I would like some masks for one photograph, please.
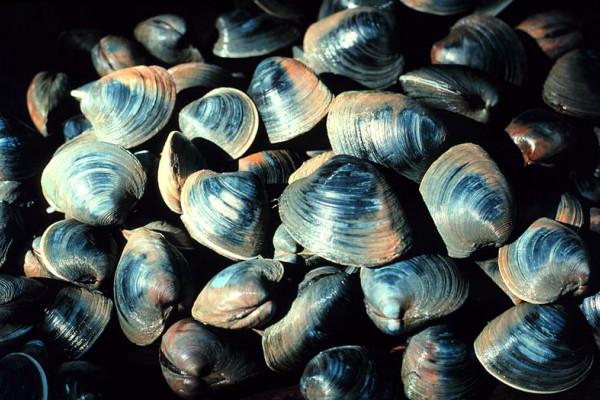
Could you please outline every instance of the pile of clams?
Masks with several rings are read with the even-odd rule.
[[[26,65],[20,95],[0,104],[0,395],[2,399],[156,398],[171,399],[468,399],[593,398],[600,376],[596,362],[600,352],[600,46],[598,24],[583,5],[530,4],[524,0],[302,0],[210,1],[143,9],[125,7],[119,26],[99,23],[104,10],[56,36],[57,63]],[[82,16],[80,5],[67,12]]]

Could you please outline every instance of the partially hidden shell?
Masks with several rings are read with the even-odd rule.
[[[424,13],[438,15],[450,15],[459,14],[471,10],[479,2],[475,0],[405,0],[401,0],[403,4],[411,8]]]
[[[35,133],[29,130],[24,129],[23,125],[17,121],[0,116],[0,180],[4,181],[13,180],[23,180],[32,176],[38,172],[41,168],[41,163],[45,159],[41,156],[42,144],[41,138]]]
[[[92,48],[91,55],[93,65],[99,75],[104,76],[118,70],[139,65],[146,64],[146,59],[142,49],[133,41],[123,36],[109,35],[104,37]]]
[[[363,7],[367,6],[389,11],[393,11],[397,5],[397,1],[393,0],[323,0],[320,7],[318,17],[319,20],[341,11],[352,8]]]
[[[507,241],[512,232],[515,212],[513,192],[508,182],[496,164],[480,146],[472,143],[464,143],[451,148],[436,160],[427,171],[421,182],[419,190],[439,233],[446,246],[449,256],[456,258],[466,258],[479,249],[490,246],[500,247]]]
[[[289,177],[299,166],[299,158],[297,154],[289,150],[267,150],[251,154],[238,160],[238,170],[243,171],[249,171],[255,174],[266,184],[287,184]]]
[[[586,217],[581,203],[576,197],[568,192],[561,193],[561,195],[554,219],[559,222],[566,224],[576,231],[584,225]]]
[[[43,71],[35,75],[29,86],[27,93],[27,105],[30,117],[38,131],[46,138],[50,133],[47,125],[50,113],[59,106],[61,102],[68,98],[69,88],[69,81],[68,76],[64,73],[58,73],[54,74],[47,71]]]
[[[189,62],[175,65],[167,70],[174,81],[177,93],[187,89],[196,87],[215,88],[229,86],[233,78],[231,72],[217,65],[198,62]]]
[[[4,264],[11,249],[18,240],[24,230],[24,226],[21,214],[18,207],[12,205],[4,201],[0,201],[0,269]]]
[[[301,164],[290,176],[288,180],[288,185],[295,181],[304,178],[308,176],[314,172],[323,164],[332,157],[336,155],[332,150],[329,150],[314,156]]]
[[[36,280],[27,278],[22,276],[17,277],[9,275],[0,275],[0,325],[12,323],[27,323],[32,322],[37,314],[36,309],[40,312],[43,305],[43,297],[46,292],[46,286]]]
[[[269,14],[278,18],[292,20],[296,20],[311,13],[313,9],[313,2],[299,2],[296,0],[254,0],[254,3],[264,11]]]
[[[37,360],[28,354],[21,352],[15,352],[4,356],[0,360],[0,392],[3,398],[9,399],[30,400],[48,400],[49,391],[47,378],[43,368]]]

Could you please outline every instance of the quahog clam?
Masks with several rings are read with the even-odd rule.
[[[397,4],[396,0],[323,0],[320,7],[318,17],[319,20],[327,17],[340,11],[347,9],[367,6],[389,11],[393,11]]]
[[[29,85],[27,93],[27,105],[31,119],[39,132],[45,137],[52,133],[47,125],[50,113],[58,107],[64,100],[68,98],[69,88],[69,80],[67,75],[61,72],[54,74],[47,71],[37,73]]]
[[[266,150],[251,154],[238,160],[238,170],[243,171],[249,171],[257,175],[266,184],[286,184],[292,173],[299,167],[300,163],[298,154],[290,150],[281,149],[283,150]]]
[[[230,85],[233,77],[231,73],[225,69],[217,65],[209,64],[201,62],[189,62],[175,65],[167,70],[174,81],[177,93],[187,89],[197,87],[216,88]]]
[[[46,292],[46,286],[36,280],[23,277],[17,277],[9,275],[0,275],[0,325],[12,323],[26,323],[34,321],[35,317],[43,306],[43,297]]]
[[[0,360],[0,392],[3,398],[9,399],[32,400],[48,400],[48,381],[44,370],[38,361],[30,355],[20,352],[15,352],[4,356]]]
[[[403,4],[411,8],[424,13],[438,15],[450,15],[459,14],[471,10],[480,0],[405,0],[401,0]]]
[[[0,180],[5,181],[26,179],[37,173],[41,167],[41,162],[45,159],[42,156],[42,142],[38,135],[31,131],[26,129],[24,125],[16,120],[7,118],[0,114]]]
[[[111,35],[106,35],[91,49],[91,56],[94,67],[100,76],[104,76],[118,70],[139,65],[146,64],[146,59],[144,54],[135,42],[123,36]]]

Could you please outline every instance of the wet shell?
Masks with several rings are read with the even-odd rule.
[[[263,184],[255,174],[245,171],[241,171],[229,173],[218,173],[206,170],[202,170],[195,173],[188,178],[182,190],[181,204],[183,213],[181,218],[192,238],[222,255],[235,260],[239,260],[251,258],[261,254],[267,239],[266,235],[268,216],[268,208],[267,195]]]
[[[296,0],[254,0],[254,3],[265,12],[278,18],[294,20],[307,15],[311,13],[312,9],[312,2],[299,2]]]
[[[319,20],[341,11],[348,9],[367,6],[389,11],[393,11],[397,4],[395,0],[323,0],[320,7],[318,17]]]
[[[370,91],[348,91],[338,95],[332,104],[327,120],[328,137],[334,152],[338,154],[347,154],[374,162],[393,169],[402,175],[418,183],[427,169],[445,148],[447,133],[443,123],[428,109],[407,97],[397,93]]]
[[[296,181],[286,187],[279,199],[279,213],[282,221],[290,235],[300,244],[310,251],[326,259],[342,265],[371,267],[385,264],[397,258],[409,250],[412,244],[412,236],[401,205],[381,173],[367,162],[350,156],[339,155],[330,159],[310,176]]]
[[[89,399],[109,399],[118,398],[117,393],[117,383],[115,379],[106,369],[87,361],[69,361],[59,365],[54,372],[51,388],[51,399],[58,400]]]
[[[523,303],[509,309],[486,325],[475,341],[475,352],[478,359],[488,372],[503,383],[522,391],[534,393],[555,393],[564,391],[576,385],[587,377],[590,371],[594,356],[591,347],[592,340],[574,318],[577,316],[563,305],[537,305]]]
[[[158,186],[162,197],[167,206],[174,212],[180,214],[182,213],[180,201],[181,193],[182,188],[187,178],[193,173],[201,169],[206,168],[206,161],[204,157],[189,139],[180,132],[174,131],[168,135],[162,151],[158,167]]]
[[[31,119],[39,132],[46,138],[50,133],[47,126],[50,113],[59,106],[61,102],[68,98],[69,88],[69,81],[67,75],[63,73],[58,73],[54,74],[47,71],[43,71],[35,75],[29,86],[27,93],[27,105]]]
[[[506,127],[506,131],[514,142],[520,149],[526,165],[533,164],[538,164],[544,166],[554,166],[563,159],[574,140],[574,129],[570,123],[557,114],[543,109],[531,109],[525,111],[513,118],[510,124]]]
[[[84,355],[93,345],[109,323],[112,307],[112,301],[98,292],[78,287],[65,287],[60,290],[53,301],[44,311],[44,316],[38,328],[42,332],[44,341],[48,346],[54,352],[67,359],[76,359]]]
[[[478,367],[470,344],[461,339],[452,328],[444,325],[437,325],[428,328],[411,337],[403,356],[402,370],[401,374],[406,397],[411,400],[447,399],[451,400],[474,399],[477,393]]]
[[[6,355],[0,360],[0,392],[5,399],[34,400],[48,400],[48,384],[46,375],[42,367],[39,362],[29,355],[21,352],[17,352]]]
[[[37,308],[41,309],[42,298],[46,292],[46,287],[38,281],[24,277],[16,277],[8,275],[0,275],[0,325],[11,323],[30,322]]]
[[[91,55],[93,65],[99,75],[104,76],[118,70],[146,63],[145,57],[141,50],[136,43],[125,37],[113,35],[109,35],[104,37],[92,48]]]
[[[307,400],[361,399],[396,400],[400,392],[397,376],[398,370],[389,367],[394,363],[382,353],[361,346],[347,345],[332,348],[321,352],[309,361],[300,380],[300,391]]]
[[[140,227],[156,231],[165,237],[169,243],[173,244],[176,247],[181,250],[193,250],[197,248],[196,242],[192,239],[184,228],[162,220],[155,220],[147,223]],[[129,238],[135,229],[125,229],[122,231],[123,235],[126,239]]]
[[[277,57],[271,57],[265,59],[258,64],[255,70],[247,93],[255,103],[265,126],[270,143],[277,143],[289,140],[311,130],[316,124],[324,118],[333,99],[333,95],[309,67],[299,61],[291,58]]]
[[[33,325],[29,323],[13,323],[9,322],[0,324],[0,351],[5,354],[13,350],[16,345],[24,340],[33,330]]]
[[[160,234],[147,229],[138,229],[131,234],[122,253],[115,273],[114,286],[115,307],[121,328],[126,337],[132,342],[138,345],[149,345],[159,338],[164,331],[167,319],[179,304],[190,306],[193,288],[187,262],[181,253]]]
[[[10,120],[0,115],[0,180],[4,181],[11,180],[22,180],[28,178],[37,173],[40,168],[40,162],[43,161],[40,153],[41,147],[41,140],[38,135],[31,131],[24,129],[21,123],[15,120]]]
[[[252,144],[257,134],[259,123],[257,107],[249,96],[239,90],[232,88],[218,88],[211,91],[201,98],[185,106],[179,114],[179,125],[182,133],[191,140],[198,138],[204,139],[214,144],[220,148],[232,158],[236,159],[243,155]]]
[[[600,110],[598,106],[600,102],[600,52],[586,49],[577,49],[567,53],[557,60],[550,71],[544,83],[542,96],[545,103],[557,112],[578,118],[587,119],[596,119],[600,117]]]
[[[284,267],[279,261],[264,259],[252,259],[234,264],[218,272],[204,287],[196,299],[192,311],[192,315],[198,322],[222,328],[234,329],[262,327],[271,320],[276,310],[278,285],[284,274]]]
[[[431,321],[451,313],[460,308],[466,299],[469,289],[468,281],[463,277],[453,261],[449,258],[437,255],[422,255],[378,268],[368,269],[361,269],[360,277],[367,314],[380,330],[389,335],[398,335],[408,333]]]
[[[289,234],[283,224],[280,224],[273,235],[274,259],[286,263],[304,265],[310,268],[313,267],[326,265],[329,263],[320,257],[306,250],[295,241]]]
[[[184,63],[173,66],[167,70],[174,81],[177,93],[187,89],[197,87],[216,88],[226,86],[230,86],[232,79],[232,74],[225,69],[217,65],[197,62],[191,63]]]
[[[401,0],[403,4],[411,8],[424,13],[438,15],[450,15],[459,14],[470,10],[477,4],[478,0],[405,0]]]
[[[3,266],[11,248],[15,242],[17,242],[24,229],[23,221],[20,212],[18,208],[4,201],[0,201],[0,268]]]
[[[394,84],[402,71],[404,60],[403,56],[394,50],[393,41],[393,34],[395,27],[395,16],[389,12],[370,7],[359,7],[339,12],[310,25],[305,34],[303,44],[304,56],[310,66],[318,75],[326,72],[347,77],[371,89],[385,88]]]
[[[215,25],[219,33],[219,37],[213,48],[213,54],[225,58],[244,58],[265,55],[290,45],[302,34],[294,25],[282,20],[278,19],[262,12],[248,9],[237,8],[218,16]]]
[[[289,177],[299,166],[299,158],[297,154],[289,150],[265,150],[265,151],[254,153],[242,158],[238,162],[238,170],[243,171],[249,171],[255,174],[266,184],[287,184]]]
[[[569,225],[571,228],[576,230],[584,225],[586,218],[580,201],[573,195],[565,191],[561,196],[554,218],[557,221]]]
[[[447,36],[434,44],[431,50],[431,59],[433,64],[455,64],[466,65],[483,71],[496,78],[522,87],[526,82],[528,74],[528,65],[525,49],[516,33],[505,23],[497,18],[479,15],[470,15],[457,21]]]
[[[198,49],[188,42],[186,37],[187,29],[186,22],[182,17],[171,14],[164,14],[155,16],[138,23],[134,30],[134,36],[153,56],[167,64],[171,65],[189,62],[203,62],[203,58]]]
[[[308,176],[314,172],[323,164],[335,155],[335,152],[331,151],[326,151],[320,154],[319,154],[312,157],[306,161],[291,174],[288,180],[288,185],[295,181],[304,178]]]
[[[91,123],[82,115],[77,115],[70,118],[63,122],[62,126],[63,136],[65,137],[65,141],[68,141],[74,138],[84,132],[92,129]]]
[[[492,16],[496,16],[503,12],[506,8],[512,4],[516,0],[481,0],[474,11],[475,14],[488,15]]]
[[[483,123],[487,123],[492,115],[500,100],[500,86],[486,74],[481,71],[463,65],[437,64],[411,71],[400,76],[400,83],[405,93],[410,97],[429,107],[445,110],[459,114]]]
[[[104,142],[88,141],[77,141],[70,144],[55,154],[42,173],[41,182],[44,197],[53,208],[65,213],[69,216],[89,225],[109,225],[123,223],[129,212],[144,193],[146,178],[142,165],[135,156],[120,146]]]
[[[518,297],[530,303],[539,304],[552,302],[565,295],[580,296],[587,292],[591,266],[590,257],[584,242],[577,234],[563,224],[547,218],[541,218],[536,221],[514,242],[500,248],[498,260],[501,275],[508,288]]]
[[[355,318],[353,299],[355,295],[353,288],[351,275],[335,267],[319,267],[308,272],[298,287],[298,294],[286,316],[274,324],[266,328],[262,337],[262,345],[267,366],[275,371],[283,373],[292,373],[301,371],[309,360],[319,352],[330,347],[340,340],[345,329],[350,329],[349,321]]]
[[[512,190],[496,164],[480,146],[472,143],[466,143],[452,147],[436,160],[427,171],[421,182],[419,190],[451,258],[466,258],[480,248],[491,246],[499,247],[504,244],[512,232],[514,217],[514,200]]]
[[[156,66],[137,66],[116,71],[94,82],[87,90],[80,103],[81,110],[85,117],[91,122],[96,136],[101,140],[121,145],[127,148],[136,146],[146,141],[158,133],[168,122],[175,104],[175,85],[170,75],[164,68]]]

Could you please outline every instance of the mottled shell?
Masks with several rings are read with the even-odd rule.
[[[393,11],[397,4],[396,0],[323,0],[320,7],[318,17],[319,20],[341,11],[348,9],[367,6],[389,11]]]
[[[433,64],[458,64],[465,65],[482,70],[496,78],[522,87],[528,79],[528,64],[525,49],[519,38],[513,29],[501,20],[493,17],[478,15],[469,15],[458,20],[451,29],[449,35],[434,44],[431,50],[431,59]]]
[[[214,89],[201,98],[189,104],[179,112],[179,126],[182,133],[191,140],[199,138],[209,141],[219,147],[232,158],[236,159],[243,155],[253,143],[258,130],[259,121],[257,108],[251,98],[240,90],[225,87]]]
[[[563,224],[547,218],[541,218],[536,221],[514,242],[500,248],[498,259],[499,266],[502,277],[507,286],[516,296],[530,303],[539,304],[554,302],[561,296],[580,296],[586,293],[588,289],[588,281],[591,271],[591,263],[589,253],[583,240],[574,232]]]
[[[139,65],[145,64],[146,60],[142,51],[134,41],[122,36],[109,35],[104,37],[91,49],[91,56],[94,67],[100,76],[104,76],[118,70]]]
[[[404,393],[409,400],[419,400],[442,399],[455,400],[472,399],[476,397],[479,372],[471,345],[460,338],[452,328],[444,325],[437,325],[428,328],[411,337],[404,353],[401,374],[404,385]]]
[[[571,228],[576,230],[584,225],[586,218],[580,201],[573,195],[567,192],[561,194],[561,195],[554,219],[559,222],[569,225]]]
[[[186,21],[181,17],[171,14],[162,14],[147,19],[137,24],[134,30],[134,36],[153,56],[167,64],[171,65],[189,62],[203,62],[203,58],[197,48],[188,42],[186,35],[187,31]]]
[[[258,64],[255,70],[247,93],[255,103],[266,129],[269,141],[273,143],[284,142],[311,130],[316,124],[324,118],[333,99],[333,95],[309,67],[297,60],[291,58],[277,57],[271,57],[265,59]]]
[[[514,216],[514,202],[512,189],[496,164],[480,146],[472,143],[464,143],[451,148],[436,160],[427,171],[420,184],[419,191],[446,246],[449,256],[456,258],[466,258],[478,249],[492,245],[498,247],[504,244],[512,232]]]
[[[190,305],[192,285],[187,262],[183,255],[159,233],[146,229],[138,229],[131,234],[124,248],[115,273],[114,286],[114,294],[115,306],[120,325],[125,336],[132,342],[138,345],[149,345],[159,338],[165,328],[166,321],[178,304]]]
[[[62,357],[69,359],[76,359],[84,355],[93,345],[107,326],[110,319],[113,302],[98,292],[79,287],[65,287],[59,291],[53,301],[44,311],[44,316],[38,327],[43,335],[44,342],[49,348]]]
[[[469,283],[461,274],[453,261],[449,258],[438,255],[422,255],[381,267],[369,269],[363,268],[360,273],[360,278],[367,314],[378,328],[383,332],[389,335],[397,335],[410,333],[424,324],[449,314],[460,308],[466,299],[469,291]]]
[[[397,93],[373,91],[347,91],[336,97],[332,104],[327,120],[327,132],[333,151],[338,154],[347,154],[360,158],[369,160],[389,168],[414,181],[419,182],[427,169],[445,148],[447,133],[443,123],[427,108],[409,98]]]
[[[232,80],[232,74],[227,70],[217,65],[198,62],[191,62],[175,65],[167,70],[174,81],[177,93],[187,89],[196,87],[215,88],[229,86]]]
[[[44,197],[53,208],[89,225],[109,225],[123,223],[129,212],[144,193],[146,177],[141,164],[133,154],[121,147],[110,143],[91,141],[71,141],[69,145],[61,149],[50,161],[42,173],[41,182]]]
[[[479,70],[462,65],[442,64],[436,64],[411,71],[400,76],[400,83],[405,93],[410,97],[429,107],[445,110],[462,115],[483,123],[487,123],[499,102],[501,89],[499,85],[486,74]]]
[[[29,355],[21,352],[14,352],[5,356],[0,359],[0,392],[5,399],[34,400],[48,400],[48,384],[46,375],[42,367],[39,362]]]
[[[158,166],[158,170],[157,174],[159,191],[166,205],[174,212],[180,214],[182,213],[180,201],[182,188],[187,178],[193,173],[201,169],[206,168],[206,161],[204,157],[191,141],[180,132],[173,131],[168,136],[163,148]]]
[[[326,151],[312,157],[308,160],[302,163],[290,176],[288,180],[288,185],[295,181],[304,178],[308,176],[314,172],[323,164],[331,158],[336,155],[332,150],[330,151]]]
[[[295,26],[283,20],[271,16],[263,12],[240,8],[236,8],[231,11],[221,14],[214,23],[219,33],[219,37],[213,47],[213,54],[225,58],[242,58],[259,56],[268,54],[292,44],[296,39],[300,37],[301,33]]]
[[[116,71],[94,82],[84,94],[80,104],[81,110],[85,117],[91,122],[96,136],[101,140],[121,145],[127,148],[136,146],[155,136],[168,122],[175,104],[175,85],[170,75],[164,68],[156,66],[136,66]]]
[[[560,113],[582,119],[596,119],[600,117],[600,109],[598,105],[600,101],[600,51],[585,49],[576,49],[565,54],[556,61],[545,80],[542,94],[543,100],[549,107]]]
[[[228,173],[218,173],[206,170],[201,170],[188,177],[182,190],[181,204],[183,213],[181,218],[192,238],[222,255],[234,260],[241,260],[251,258],[261,254],[267,239],[266,233],[269,214],[268,209],[267,195],[263,184],[255,174],[244,171]]]
[[[299,158],[296,153],[289,150],[267,150],[251,154],[238,160],[238,170],[243,171],[249,171],[255,174],[266,184],[286,184],[290,176],[299,166]]]
[[[202,323],[222,328],[233,329],[264,327],[272,318],[276,310],[278,288],[278,284],[284,273],[283,265],[278,261],[260,258],[243,261],[232,265],[218,272],[204,287],[197,297],[192,310],[192,317]]]
[[[401,0],[403,4],[411,8],[424,13],[438,15],[450,15],[459,14],[470,10],[477,4],[478,0]]]
[[[409,250],[412,244],[411,231],[404,214],[402,206],[381,173],[368,162],[347,155],[339,155],[330,159],[311,175],[288,185],[279,198],[279,213],[282,221],[291,236],[300,244],[310,251],[328,260],[342,265],[371,267],[385,264],[397,258]]]
[[[475,341],[475,353],[480,362],[490,374],[505,384],[522,391],[533,393],[555,393],[564,391],[576,385],[587,377],[590,371],[594,356],[591,348],[592,340],[581,326],[576,323],[576,314],[562,305],[537,305],[523,303],[509,309],[487,324]]]
[[[58,73],[54,74],[47,71],[43,71],[35,75],[28,88],[27,95],[27,105],[30,117],[36,128],[46,138],[50,133],[47,126],[49,116],[51,112],[59,106],[61,102],[68,98],[69,88],[69,81],[66,73]]]
[[[300,391],[307,400],[365,399],[390,400],[396,400],[400,392],[399,381],[397,377],[398,370],[389,366],[396,367],[390,357],[376,351],[368,349],[362,346],[352,345],[346,345],[331,348],[323,351],[310,360],[304,369],[300,382]]]
[[[393,34],[395,27],[395,19],[392,13],[371,7],[360,7],[341,11],[314,23],[308,27],[304,37],[303,46],[304,56],[310,66],[318,75],[326,72],[347,77],[371,89],[385,88],[394,84],[402,71],[404,64],[404,57],[393,48]]]

